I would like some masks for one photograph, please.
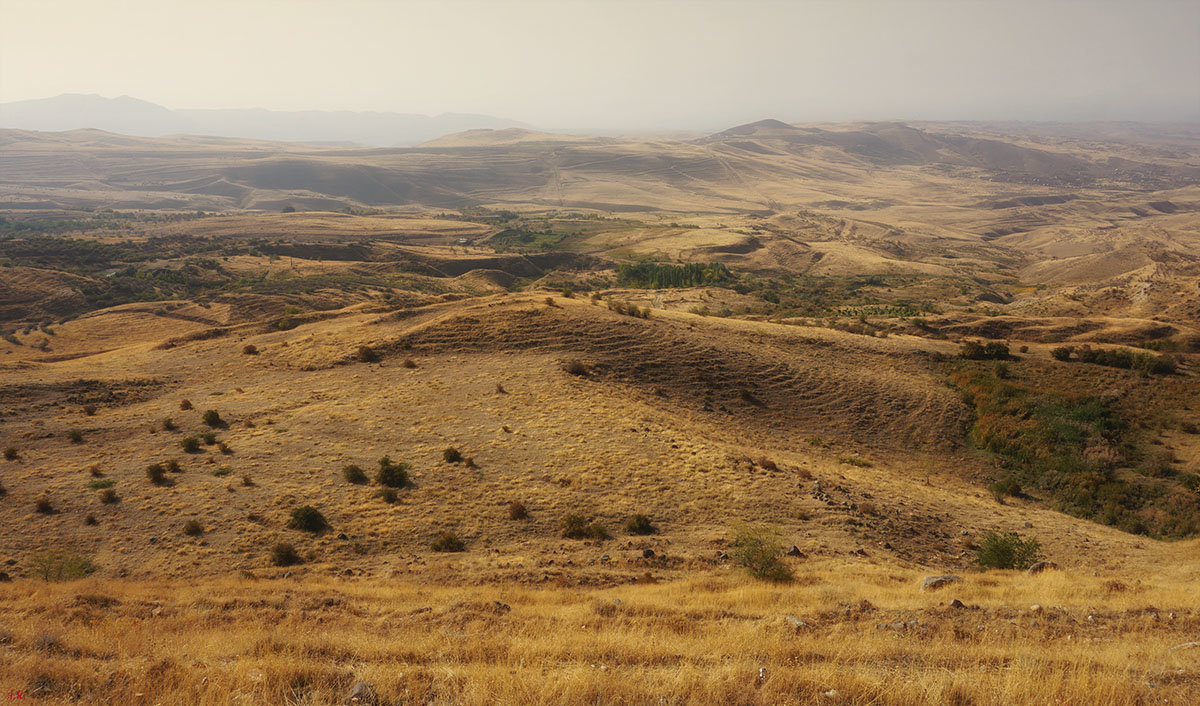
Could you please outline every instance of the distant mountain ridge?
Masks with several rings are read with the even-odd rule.
[[[312,143],[355,143],[373,146],[412,146],[447,134],[476,129],[529,128],[525,123],[484,115],[446,113],[436,116],[387,112],[323,111],[276,111],[261,109],[208,109],[174,110],[129,96],[107,98],[97,95],[64,94],[50,98],[21,101],[0,104],[0,127],[54,132],[90,128],[134,136],[159,137],[176,134],[187,134]]]

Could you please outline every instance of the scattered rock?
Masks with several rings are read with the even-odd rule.
[[[801,558],[805,557],[804,553],[795,545],[792,545],[786,553],[787,556],[792,557],[796,557]]]
[[[792,616],[785,616],[784,620],[797,631],[803,630],[808,627],[807,623],[799,619]]]
[[[920,587],[920,591],[937,590],[951,584],[964,581],[961,577],[953,575],[946,575],[944,576],[935,576],[925,577],[922,581]]]
[[[1038,574],[1048,570],[1059,570],[1060,566],[1051,561],[1041,561],[1034,564],[1028,569],[1028,574],[1033,575]]]
[[[951,608],[965,608],[965,604],[958,599],[954,599],[950,601],[949,606]]]
[[[642,552],[642,558],[649,559],[653,559],[656,555],[654,549],[644,549]]]
[[[1172,647],[1167,651],[1172,651],[1182,649],[1200,648],[1200,641],[1190,641]]]
[[[0,571],[0,583],[11,582],[12,580],[9,574],[5,572]]]
[[[348,536],[344,533],[340,533],[337,535],[337,539],[342,540],[347,540]]]
[[[1030,521],[1025,521],[1024,523],[1024,527],[1027,528],[1033,528],[1034,524]]]
[[[346,699],[347,703],[358,704],[375,704],[377,697],[375,691],[370,685],[363,681],[358,681],[353,686]]]

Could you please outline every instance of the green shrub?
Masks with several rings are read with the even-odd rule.
[[[164,468],[169,472],[174,473],[181,473],[182,469],[178,461],[178,460],[172,458],[165,461],[163,463]]]
[[[591,539],[602,540],[607,539],[611,536],[602,525],[591,521],[582,515],[576,514],[571,514],[564,517],[560,522],[561,533],[564,538],[579,539]]]
[[[368,363],[376,362],[380,359],[378,354],[372,347],[365,345],[360,345],[357,349],[356,354],[356,358],[359,362]]]
[[[203,422],[210,427],[214,428],[218,428],[227,426],[226,422],[221,417],[217,410],[210,409],[203,413]]]
[[[529,514],[527,508],[522,502],[514,501],[508,505],[508,515],[511,520],[524,520],[529,518]]]
[[[277,543],[272,549],[272,561],[274,565],[284,567],[302,564],[303,560],[293,546],[287,543]]]
[[[201,450],[201,446],[200,439],[194,436],[190,436],[182,439],[179,442],[182,449],[187,453],[199,453]]]
[[[55,510],[52,503],[49,498],[43,496],[35,501],[35,510],[41,514],[53,514]]]
[[[779,582],[791,581],[793,577],[791,570],[784,563],[782,559],[784,547],[777,529],[763,525],[745,525],[734,528],[730,542],[730,554],[735,563],[744,568],[757,579]]]
[[[1019,482],[1011,476],[1006,476],[990,484],[987,488],[993,493],[1001,496],[1005,495],[1017,497],[1022,496],[1023,492],[1022,488]]]
[[[95,572],[98,568],[88,557],[72,549],[54,549],[39,554],[32,559],[31,566],[34,574],[46,582],[66,581],[81,579]]]
[[[1062,346],[1052,349],[1051,354],[1054,359],[1061,361],[1069,361],[1074,350],[1073,346]]]
[[[466,550],[465,542],[455,533],[451,531],[444,531],[438,535],[431,545],[431,550],[439,552],[461,552]]]
[[[164,485],[166,482],[166,471],[162,464],[152,464],[146,468],[146,477],[155,485]]]
[[[443,459],[448,463],[459,463],[463,458],[459,450],[454,447],[449,447],[443,451]]]
[[[188,536],[199,536],[203,534],[205,530],[202,524],[198,520],[192,519],[184,523],[183,528],[184,534]]]
[[[351,483],[360,485],[368,483],[368,478],[366,473],[361,468],[356,465],[351,464],[344,467],[343,474],[345,480]]]
[[[115,485],[115,481],[108,479],[103,480],[96,480],[88,482],[88,488],[95,490],[100,490],[110,488]]]
[[[201,440],[207,445],[211,446],[217,443],[217,438],[215,433],[211,432],[205,432],[200,434]]]
[[[982,539],[977,553],[976,562],[980,569],[1027,569],[1040,559],[1040,544],[1035,538],[1023,539],[1016,533],[1003,533],[989,532]]]
[[[67,437],[71,443],[79,444],[83,442],[83,435],[81,431],[76,429],[73,429],[67,432]]]
[[[294,529],[317,533],[321,532],[329,528],[328,523],[320,511],[311,506],[306,505],[297,508],[292,511],[288,527]]]
[[[985,344],[974,341],[964,341],[960,347],[960,357],[973,360],[1004,360],[1011,357],[1008,346],[1000,342],[989,342]]]
[[[161,426],[164,431],[173,431],[178,428],[177,424],[169,417],[164,419]]]
[[[230,475],[233,469],[228,466],[222,466],[212,471],[211,475],[215,477],[224,477]]]
[[[650,518],[646,515],[638,514],[631,517],[625,525],[625,529],[628,534],[639,535],[649,535],[657,532],[657,528],[652,524]]]
[[[388,504],[395,504],[398,500],[398,492],[393,488],[389,487],[385,487],[380,490],[379,496],[382,501]]]
[[[388,456],[384,456],[379,461],[379,469],[376,474],[376,482],[384,486],[394,488],[399,488],[408,485],[409,481],[408,471],[411,466],[407,463],[402,461],[393,463]]]
[[[19,459],[19,452],[15,447],[9,446],[4,449],[3,455],[5,459],[11,461]]]
[[[248,355],[257,355],[259,352],[257,348],[254,344],[246,344],[242,350],[243,354]]]
[[[115,490],[106,487],[100,494],[100,501],[104,504],[114,504],[119,501],[119,497]]]

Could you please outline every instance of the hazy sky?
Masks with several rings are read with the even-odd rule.
[[[555,128],[713,128],[771,116],[791,122],[844,119],[1200,120],[1200,0],[1079,1],[885,0],[792,1],[722,0],[437,0],[0,0],[0,101],[45,97],[66,92],[130,95],[174,108],[331,109],[485,113]]]

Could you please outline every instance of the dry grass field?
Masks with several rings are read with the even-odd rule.
[[[975,125],[789,125],[766,120],[690,142],[549,136],[515,130],[451,136],[412,150],[361,150],[225,140],[2,131],[0,174],[0,690],[36,703],[445,704],[504,703],[1191,704],[1200,700],[1200,192],[1196,135]],[[1056,569],[989,569],[989,552],[1011,532]],[[944,574],[961,580],[922,591],[923,578]]]

